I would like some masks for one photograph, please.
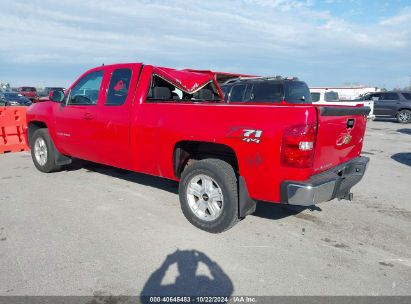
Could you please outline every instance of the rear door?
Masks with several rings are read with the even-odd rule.
[[[397,110],[400,106],[401,105],[400,98],[399,94],[395,92],[387,92],[381,94],[381,99],[379,107],[382,114],[382,115],[395,116],[397,112]]]
[[[318,126],[316,144],[313,166],[313,174],[329,169],[354,158],[360,156],[366,127],[367,116],[369,111],[369,107],[321,106],[316,106],[318,115]]]
[[[129,64],[127,65],[117,65],[107,69],[107,74],[109,78],[108,85],[106,92],[98,106],[99,112],[96,123],[100,131],[96,136],[95,140],[94,153],[97,162],[102,163],[121,168],[130,168],[130,130],[131,110],[134,96],[142,64]]]

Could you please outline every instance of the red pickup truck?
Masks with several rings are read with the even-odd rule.
[[[313,106],[309,101],[309,90],[304,82],[292,85],[305,96],[295,103],[285,95],[280,102],[272,103],[268,102],[226,103],[215,76],[211,71],[179,70],[135,63],[100,66],[88,71],[78,78],[66,92],[56,91],[51,93],[52,100],[32,105],[27,112],[28,129],[27,134],[34,164],[41,172],[52,172],[71,162],[73,157],[179,181],[179,193],[182,212],[191,223],[201,229],[214,233],[221,232],[230,228],[241,219],[255,210],[257,200],[307,206],[337,198],[351,198],[350,189],[363,177],[369,159],[360,156],[366,125],[366,116],[369,110],[365,108]]]
[[[18,89],[17,87],[17,92],[34,102],[36,101],[38,97],[37,95],[37,91],[35,87],[19,87]]]

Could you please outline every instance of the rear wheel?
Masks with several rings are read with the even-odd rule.
[[[231,165],[224,161],[217,159],[205,159],[193,163],[186,168],[182,175],[179,187],[179,193],[181,206],[183,213],[190,223],[199,228],[208,232],[215,233],[219,233],[229,229],[235,225],[239,220],[238,215],[238,204],[237,177]]]
[[[38,170],[42,172],[47,173],[60,170],[61,166],[55,164],[55,149],[53,145],[52,141],[46,128],[42,128],[35,131],[30,141],[31,153],[32,159],[34,164]]]
[[[398,112],[397,117],[397,121],[400,123],[410,123],[411,121],[411,111],[409,110],[402,110]]]

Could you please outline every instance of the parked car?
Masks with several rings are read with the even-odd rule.
[[[27,133],[33,162],[37,169],[47,173],[55,171],[70,163],[72,158],[79,158],[116,167],[179,181],[179,195],[182,212],[193,225],[208,232],[217,233],[227,230],[247,215],[255,211],[257,200],[307,206],[337,198],[352,199],[351,188],[363,178],[369,159],[361,156],[368,111],[367,107],[312,106],[309,91],[304,82],[282,80],[277,83],[260,81],[253,86],[250,94],[270,102],[250,103],[238,102],[226,103],[213,74],[207,71],[179,70],[136,63],[100,66],[86,72],[76,80],[64,94],[60,91],[53,92],[52,100],[34,104],[27,111],[28,128]],[[231,91],[230,99],[240,95]],[[278,89],[273,92],[273,84]]]
[[[386,92],[380,92],[370,93],[363,96],[360,100],[370,101],[370,100],[374,101],[374,113],[376,117],[383,117],[396,118],[398,122],[403,123],[411,123],[411,91],[388,91]]]
[[[65,88],[61,87],[46,87],[40,92],[38,92],[38,100],[36,101],[41,102],[46,101],[50,99],[50,92],[57,91],[61,91],[64,93]]]
[[[33,103],[29,99],[18,93],[12,92],[0,92],[0,105],[7,106],[29,106]]]
[[[278,76],[274,77],[259,77],[239,78],[228,81],[220,86],[225,99],[228,103],[239,102],[252,102],[279,103],[283,101],[291,103],[311,103],[311,97],[309,89],[306,83],[295,78],[286,78]]]
[[[370,100],[367,101],[363,100],[361,101],[357,100],[351,101],[343,100],[345,101],[340,100],[338,92],[326,89],[310,88],[312,102],[316,104],[334,105],[356,106],[361,105],[366,106],[370,108],[370,112],[368,116],[369,119],[373,120],[375,119],[374,110],[374,102]]]
[[[29,99],[33,101],[36,101],[37,97],[38,99],[37,92],[37,91],[35,87],[19,87],[18,89],[17,87],[17,92]]]
[[[44,87],[44,89],[43,90],[38,92],[38,97],[40,98],[45,97],[49,97],[49,95],[51,91],[57,91],[55,90],[63,91],[64,93],[65,88],[61,87]]]

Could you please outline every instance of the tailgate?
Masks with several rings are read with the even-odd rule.
[[[317,106],[318,126],[312,174],[316,174],[348,161],[360,155],[362,148],[366,125],[366,118],[370,110],[370,107],[356,107],[334,106]]]

